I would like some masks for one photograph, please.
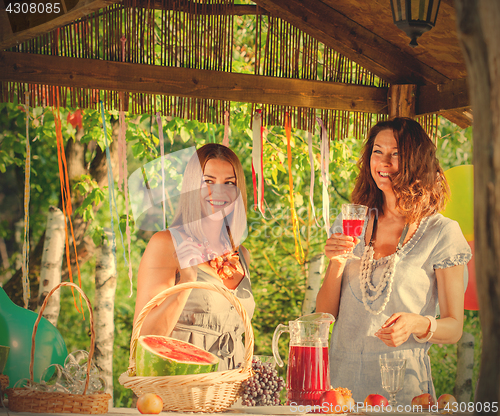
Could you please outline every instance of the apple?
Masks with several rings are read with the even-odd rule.
[[[383,407],[388,406],[388,402],[387,398],[382,395],[378,394],[369,394],[366,398],[364,402],[365,407],[368,406],[372,406],[372,407],[376,406]]]
[[[428,393],[424,393],[422,394],[414,397],[411,402],[411,406],[421,406],[423,410],[424,409],[430,409],[431,407],[436,405],[435,401],[432,395]]]
[[[137,408],[141,414],[159,414],[162,410],[163,406],[163,402],[161,397],[156,394],[152,393],[147,393],[138,398],[137,404]]]
[[[453,404],[458,403],[456,399],[453,395],[449,394],[442,394],[438,399],[437,403],[438,405],[438,410],[443,411],[445,411],[445,407],[448,413],[453,413],[452,407],[453,409],[453,407],[457,408],[457,406],[453,406]]]
[[[345,413],[344,408],[346,404],[346,401],[343,395],[337,390],[332,389],[322,393],[320,397],[320,404],[322,408],[323,413],[329,413],[327,414],[337,413],[335,414],[341,413]]]

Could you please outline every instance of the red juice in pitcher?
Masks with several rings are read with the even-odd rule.
[[[321,394],[325,391],[330,389],[328,347],[298,346],[290,346],[287,376],[287,392],[288,404],[293,403],[297,405],[320,405],[319,401]]]

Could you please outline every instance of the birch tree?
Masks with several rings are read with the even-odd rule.
[[[457,371],[455,385],[454,394],[458,402],[462,402],[466,403],[470,402],[472,390],[472,381],[474,362],[474,336],[468,332],[464,332],[457,346]]]
[[[316,309],[316,297],[321,285],[321,282],[324,269],[325,257],[323,254],[320,254],[311,259],[309,266],[306,282],[305,294],[304,301],[302,307],[302,315],[313,313]]]
[[[62,212],[58,207],[50,206],[49,211],[41,263],[40,282],[38,303],[40,306],[50,291],[61,282],[62,263],[65,245],[65,220]],[[43,317],[50,321],[56,327],[60,309],[60,292],[56,291],[49,300],[43,313]]]
[[[94,324],[96,335],[95,364],[99,369],[102,376],[106,379],[107,385],[106,392],[113,395],[113,364],[114,324],[114,304],[117,281],[117,277],[116,258],[113,252],[111,240],[111,231],[106,232],[107,237],[97,251],[95,281]]]

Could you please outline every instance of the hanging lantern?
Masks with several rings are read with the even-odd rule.
[[[394,22],[398,28],[404,31],[411,38],[410,46],[414,47],[418,46],[417,39],[419,37],[424,33],[433,28],[435,25],[440,4],[440,0],[390,0]]]

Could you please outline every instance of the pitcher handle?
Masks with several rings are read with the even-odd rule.
[[[285,365],[284,364],[279,354],[279,351],[278,340],[281,334],[285,332],[289,332],[289,328],[287,325],[279,324],[276,328],[273,335],[272,344],[273,355],[279,367],[283,367]]]

